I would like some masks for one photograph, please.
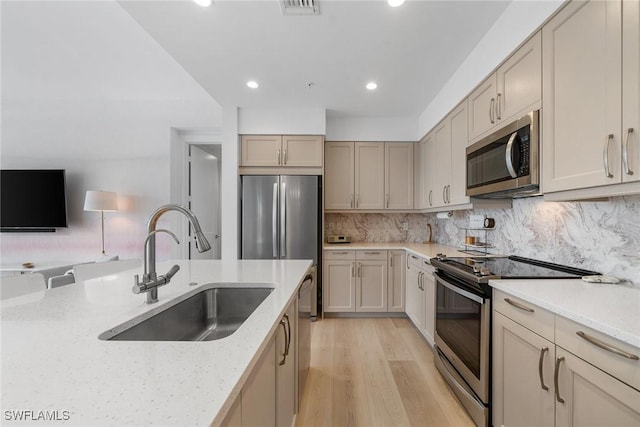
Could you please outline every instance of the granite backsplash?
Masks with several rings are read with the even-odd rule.
[[[544,202],[542,197],[515,199],[511,209],[485,209],[453,211],[453,216],[445,220],[436,218],[436,214],[410,213],[325,213],[325,235],[344,234],[351,236],[354,242],[425,242],[429,236],[427,224],[432,224],[433,241],[452,246],[460,246],[464,240],[470,214],[480,214],[496,219],[495,230],[486,232],[486,241],[495,247],[492,251],[505,254],[513,254],[598,271],[604,274],[622,277],[640,286],[640,196],[614,197],[607,201],[587,202]],[[481,240],[485,239],[484,232],[472,232]],[[403,230],[403,222],[408,226],[408,231]]]

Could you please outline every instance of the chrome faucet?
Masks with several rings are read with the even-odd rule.
[[[170,234],[179,245],[179,241],[173,232],[163,229],[156,229],[157,223],[160,216],[169,211],[177,211],[185,215],[191,224],[194,230],[197,250],[202,253],[212,249],[206,238],[196,217],[190,210],[178,205],[173,204],[161,205],[150,217],[147,224],[148,234],[145,241],[144,258],[144,272],[142,282],[139,281],[139,276],[135,275],[134,280],[133,293],[138,294],[146,291],[146,303],[150,304],[158,301],[158,292],[157,288],[167,284],[180,268],[178,265],[174,265],[165,275],[158,276],[156,270],[156,253],[155,234],[162,232]]]

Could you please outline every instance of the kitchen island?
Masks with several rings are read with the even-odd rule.
[[[2,370],[2,425],[30,424],[17,418],[26,416],[35,425],[120,426],[210,425],[221,423],[274,332],[287,305],[294,300],[311,261],[297,260],[240,260],[236,261],[182,260],[158,264],[158,272],[166,272],[174,263],[182,267],[169,284],[159,289],[159,303],[146,305],[144,295],[132,294],[133,276],[142,272],[138,269],[3,301],[1,314]],[[214,282],[239,282],[260,283],[275,289],[236,332],[223,339],[204,342],[104,341],[97,338],[101,333],[145,312],[156,308],[202,285]]]

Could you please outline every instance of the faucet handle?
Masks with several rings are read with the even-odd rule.
[[[171,280],[174,275],[180,270],[180,266],[178,265],[174,265],[164,276],[167,282]]]
[[[135,275],[134,276],[134,285],[132,288],[132,292],[135,294],[140,294],[142,291],[143,284],[139,282],[139,275],[137,274]]]

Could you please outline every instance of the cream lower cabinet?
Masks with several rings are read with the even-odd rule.
[[[401,250],[393,250],[388,252],[388,275],[387,288],[388,286],[387,306],[388,312],[405,312],[405,279],[406,269],[405,265],[406,255],[405,251]]]
[[[357,251],[324,251],[323,302],[325,312],[387,312],[388,291],[387,250],[375,250],[369,251],[359,250]]]
[[[434,269],[427,260],[423,260],[422,271],[422,286],[424,301],[424,317],[422,333],[430,344],[434,345],[435,327],[435,300],[436,296],[435,279],[433,275]]]
[[[297,302],[293,302],[287,309],[278,327],[278,331],[260,357],[243,387],[240,395],[236,399],[224,420],[220,425],[224,427],[292,427],[295,418],[297,397],[296,393],[297,371],[296,366],[297,336]]]
[[[640,355],[640,349],[619,341],[534,305],[500,291],[495,291],[493,298],[494,309],[493,316],[493,421],[495,426],[554,426],[559,427],[640,426],[640,361],[633,357]],[[606,348],[617,348],[618,354]]]
[[[425,327],[425,302],[423,286],[422,258],[412,254],[407,254],[406,273],[406,314],[412,321],[417,329],[422,333]]]

